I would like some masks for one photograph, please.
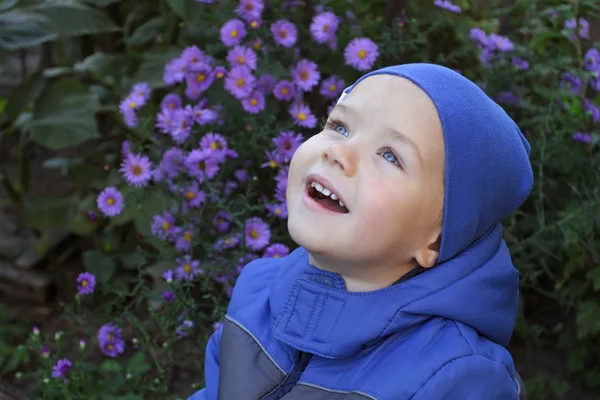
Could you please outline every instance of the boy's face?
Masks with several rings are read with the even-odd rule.
[[[288,177],[288,229],[294,241],[307,249],[312,256],[322,264],[332,265],[335,272],[341,268],[396,268],[416,262],[426,268],[434,264],[437,253],[432,257],[431,251],[441,231],[440,213],[443,206],[444,145],[441,125],[434,104],[422,90],[406,79],[388,75],[376,75],[362,80],[332,112],[323,131],[303,143],[293,156]],[[333,199],[325,189],[318,193],[319,186],[311,187],[314,180],[336,194]],[[339,205],[340,198],[346,209]]]

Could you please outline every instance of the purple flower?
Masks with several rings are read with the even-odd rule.
[[[202,125],[210,124],[215,122],[217,118],[217,113],[213,110],[209,108],[206,108],[204,104],[200,103],[193,107],[192,108],[192,113],[194,120],[197,124]]]
[[[258,19],[260,19],[264,6],[263,0],[240,0],[239,4],[235,11],[242,18],[247,21]]]
[[[267,246],[269,242],[271,237],[271,233],[268,225],[261,219],[257,217],[253,217],[245,221],[245,242],[247,247],[253,250],[260,250]]]
[[[578,77],[571,74],[567,72],[565,72],[561,74],[561,82],[560,86],[563,88],[568,88],[572,91],[570,92],[576,93],[576,94],[580,92],[582,85],[581,79]]]
[[[152,170],[152,165],[148,157],[143,155],[130,153],[125,159],[121,165],[120,171],[129,185],[136,187],[145,187],[152,178],[151,172]]]
[[[296,93],[294,86],[292,82],[287,80],[280,80],[275,86],[273,90],[273,94],[276,99],[280,101],[290,101],[295,97]]]
[[[245,66],[234,66],[229,72],[225,80],[225,88],[235,97],[240,100],[250,95],[254,88],[255,82],[256,80],[249,68]]]
[[[156,127],[160,129],[164,134],[170,134],[175,126],[174,116],[176,111],[169,108],[164,108],[158,113],[157,118]]]
[[[201,149],[211,152],[213,157],[219,162],[225,161],[226,154],[228,149],[228,144],[225,138],[221,134],[211,132],[203,136],[200,142]]]
[[[287,256],[289,253],[289,248],[286,246],[282,244],[278,243],[275,243],[266,248],[266,249],[264,253],[263,258],[279,258]]]
[[[250,42],[252,46],[255,51],[259,51],[259,50],[263,49],[263,54],[266,54],[266,48],[263,48],[263,43],[262,39],[258,38],[257,38]]]
[[[489,65],[491,60],[494,56],[496,52],[492,49],[488,48],[484,48],[480,53],[478,58],[483,65]]]
[[[110,323],[102,326],[99,330],[97,334],[97,338],[101,351],[106,355],[110,357],[116,357],[124,351],[125,344],[122,338],[121,333],[121,329],[115,325]]]
[[[121,154],[123,158],[127,157],[128,154],[131,153],[131,141],[128,140],[124,140],[121,145]]]
[[[217,79],[221,79],[224,78],[227,72],[227,70],[225,67],[221,66],[217,66],[214,70],[214,74]]]
[[[65,384],[67,381],[67,375],[69,372],[72,366],[71,362],[67,359],[63,359],[59,360],[53,368],[52,376],[55,378],[62,378]]]
[[[100,193],[97,199],[97,206],[100,211],[104,214],[109,217],[113,217],[121,213],[124,207],[124,198],[122,194],[114,187],[107,187]]]
[[[236,246],[240,243],[240,239],[236,236],[228,236],[230,237],[223,238],[216,241],[213,246],[214,247],[216,251],[223,251],[223,250],[232,248]]]
[[[460,13],[461,11],[461,7],[453,4],[450,0],[434,0],[434,5],[435,5],[440,8],[446,10],[456,13]]]
[[[222,325],[222,323],[218,321],[214,323],[212,327],[213,327],[214,331],[217,331]]]
[[[317,125],[317,119],[312,113],[310,109],[307,105],[295,103],[290,106],[289,112],[299,126],[311,129]]]
[[[282,202],[280,203],[268,204],[264,207],[268,210],[269,215],[278,218],[283,219],[287,218],[288,214],[287,209],[287,204],[286,202]]]
[[[337,98],[345,87],[345,81],[340,78],[335,76],[331,76],[321,82],[320,90],[320,94],[325,97],[332,99]]]
[[[197,260],[192,260],[186,257],[177,259],[178,266],[175,271],[175,275],[178,280],[194,280],[195,276],[204,272],[203,270],[199,268],[200,262]]]
[[[214,81],[215,77],[211,67],[206,66],[202,66],[197,68],[192,71],[186,73],[186,81],[187,85],[186,92],[186,96],[191,99],[197,99],[201,93],[205,92],[212,84]]]
[[[181,252],[188,252],[193,238],[193,232],[190,230],[186,230],[181,233],[177,238],[175,242],[175,247],[176,251]]]
[[[234,175],[238,181],[242,183],[248,180],[249,177],[246,169],[239,169],[235,171],[234,170]]]
[[[215,214],[212,220],[213,225],[216,227],[219,232],[224,233],[229,229],[231,220],[231,216],[227,211],[221,210],[216,213]]]
[[[578,34],[581,39],[589,39],[589,22],[584,18],[580,18],[577,20],[573,18],[566,21],[564,27],[569,30],[575,30],[579,26]],[[575,39],[575,36],[572,37]]]
[[[46,359],[49,358],[51,352],[49,351],[51,350],[45,347],[42,347],[40,350],[41,357]]]
[[[186,69],[187,71],[187,62],[181,58],[176,58],[167,63],[164,70],[163,77],[163,81],[168,85],[173,85],[184,80]]]
[[[192,182],[187,188],[184,192],[184,196],[188,205],[192,207],[198,207],[202,205],[206,200],[206,196],[204,192],[199,189],[197,182]]]
[[[248,24],[250,28],[255,29],[260,28],[262,25],[262,20],[259,18],[256,18],[248,20]],[[257,48],[256,50],[258,50]]]
[[[286,169],[281,169],[278,173],[275,179],[277,183],[276,184],[276,188],[275,197],[278,201],[282,202],[286,202],[286,197],[287,185],[288,181],[287,176],[288,172],[286,167]]]
[[[219,169],[218,163],[214,156],[212,151],[208,150],[201,150],[195,149],[190,152],[185,161],[188,175],[197,178],[199,182],[203,182],[206,179],[211,179],[215,177]]]
[[[600,53],[597,49],[593,47],[586,51],[584,58],[585,62],[585,68],[589,71],[591,71],[600,72]]]
[[[266,159],[267,160],[265,163],[261,164],[261,167],[264,168],[270,167],[270,168],[274,169],[278,167],[281,161],[280,159],[280,155],[275,151],[265,151]]]
[[[529,67],[529,63],[525,60],[522,59],[518,57],[512,57],[512,64],[521,70],[527,70]]]
[[[158,214],[153,217],[151,225],[151,230],[152,234],[156,236],[162,240],[166,240],[170,239],[172,234],[175,227],[175,217],[167,211],[162,214]]]
[[[120,103],[119,109],[124,118],[125,123],[128,127],[133,128],[137,127],[139,121],[137,117],[136,110],[141,106],[143,99],[140,97],[129,96],[124,100]]]
[[[182,104],[182,100],[180,96],[179,95],[174,93],[170,93],[165,96],[161,102],[160,107],[162,109],[168,109],[172,110],[180,108]]]
[[[591,142],[591,135],[587,133],[577,132],[575,133],[574,133],[572,137],[574,141],[585,144],[590,144]]]
[[[169,283],[173,281],[173,278],[174,274],[172,270],[168,270],[162,274],[163,280],[164,278],[166,282]]]
[[[263,74],[258,80],[256,88],[259,92],[266,96],[266,95],[271,93],[275,84],[275,79],[273,75],[267,74]]]
[[[190,333],[194,327],[194,322],[188,319],[185,319],[179,324],[175,330],[176,334],[181,338],[189,336]]]
[[[238,184],[236,181],[232,180],[228,180],[225,185],[223,192],[224,196],[228,196],[232,194],[238,186]]]
[[[583,108],[586,113],[590,114],[594,123],[596,123],[600,122],[600,109],[591,101],[587,99],[583,99]]]
[[[496,33],[491,33],[488,37],[488,47],[493,50],[496,50],[502,52],[509,52],[514,50],[514,45],[510,39],[500,35],[494,34]]]
[[[172,302],[175,298],[175,294],[173,292],[169,291],[163,291],[161,296],[164,301],[168,303]]]
[[[151,89],[150,85],[146,82],[142,82],[135,84],[132,88],[132,90],[131,95],[142,97],[146,102],[150,97],[151,91]]]
[[[364,38],[355,38],[347,45],[344,51],[344,55],[346,64],[360,71],[366,71],[372,68],[373,64],[379,56],[378,47],[372,40],[362,37]]]
[[[315,16],[309,28],[312,38],[318,43],[325,43],[332,39],[331,38],[335,36],[340,20],[334,13],[330,12],[324,12]]]
[[[197,71],[205,69],[207,67],[211,68],[214,61],[212,57],[208,56],[201,50],[197,46],[193,45],[188,47],[183,50],[181,54],[181,58],[186,62],[187,71]]]
[[[272,24],[270,29],[276,43],[277,44],[284,47],[293,47],[297,40],[297,29],[294,24],[287,20],[279,20]]]
[[[160,165],[160,167],[167,176],[171,178],[174,178],[178,176],[184,166],[185,154],[180,148],[172,147],[164,153]]]
[[[265,106],[265,99],[263,94],[259,91],[255,91],[249,95],[249,96],[242,100],[243,109],[247,112],[251,114],[256,114],[264,110]]]
[[[237,19],[232,19],[225,23],[220,30],[220,34],[221,40],[225,46],[229,47],[237,45],[243,40],[247,33],[244,24],[241,20]]]
[[[281,157],[282,162],[289,162],[291,159],[294,153],[301,144],[303,142],[303,138],[301,134],[297,134],[293,131],[281,131],[279,136],[272,139],[273,142],[276,147],[277,152]]]
[[[79,294],[85,295],[92,294],[94,291],[96,284],[95,276],[88,272],[83,272],[78,275],[77,280],[77,286]]]
[[[486,32],[479,28],[471,28],[469,37],[477,43],[479,47],[487,47],[489,43],[489,40],[487,35]]]
[[[193,116],[191,108],[184,109],[178,109],[174,111],[173,118],[173,125],[171,131],[169,132],[174,142],[181,145],[188,139],[190,134],[193,123]]]
[[[304,91],[310,91],[316,85],[317,85],[320,79],[320,73],[316,64],[312,61],[305,59],[301,59],[291,71],[294,82],[296,86],[300,89]]]
[[[515,94],[512,92],[508,91],[504,91],[504,92],[499,93],[497,97],[497,101],[500,103],[516,106],[517,105],[519,105],[520,101],[519,97]]]
[[[243,46],[234,46],[228,53],[226,59],[230,63],[232,67],[237,66],[246,66],[252,70],[256,69],[257,65],[257,56],[255,52],[250,48]]]

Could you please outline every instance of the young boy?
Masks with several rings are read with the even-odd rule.
[[[507,345],[513,330],[517,311],[518,275],[502,236],[500,221],[514,211],[529,194],[533,181],[527,141],[507,114],[474,84],[449,68],[428,64],[408,64],[370,72],[345,91],[332,112],[323,131],[305,142],[295,153],[290,166],[287,195],[290,237],[301,246],[284,259],[261,259],[246,265],[237,282],[224,324],[209,340],[206,359],[206,387],[189,399],[226,400],[357,400],[362,399],[395,400],[445,399],[450,400],[518,400],[520,387]]]

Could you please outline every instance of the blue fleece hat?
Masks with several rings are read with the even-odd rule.
[[[432,100],[436,107],[443,131],[445,151],[445,188],[442,238],[438,263],[449,260],[481,238],[521,205],[532,189],[533,175],[529,158],[530,146],[516,124],[497,103],[492,100],[475,84],[455,71],[439,65],[416,63],[389,67],[374,71],[365,75],[344,91],[338,103],[362,80],[377,74],[389,74],[406,78],[421,88]]]

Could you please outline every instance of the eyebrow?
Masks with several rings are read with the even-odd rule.
[[[393,128],[388,128],[387,131],[390,136],[395,140],[406,145],[411,148],[418,158],[420,163],[423,164],[423,160],[420,152],[418,147],[415,142],[406,135],[399,131]],[[346,104],[338,103],[331,112],[337,110],[344,114],[354,114],[354,109]]]

